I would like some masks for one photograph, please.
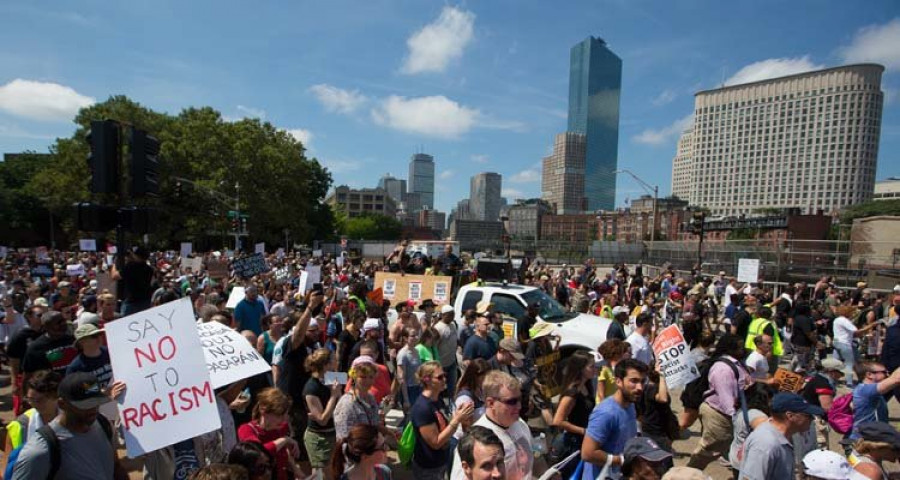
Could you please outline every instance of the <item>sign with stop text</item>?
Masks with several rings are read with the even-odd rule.
[[[670,389],[679,388],[699,377],[699,371],[690,353],[690,349],[677,325],[671,325],[660,332],[652,346],[656,357],[660,365],[660,372]]]
[[[272,370],[270,366],[245,337],[236,331],[217,322],[197,323],[198,330],[213,388],[218,388],[249,377]]]
[[[133,458],[199,435],[221,428],[213,387],[208,370],[190,299],[186,298],[172,302],[108,323],[105,328],[114,378],[126,382],[127,391],[118,399],[122,427],[128,456]]]

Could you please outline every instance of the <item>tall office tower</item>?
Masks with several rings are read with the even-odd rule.
[[[603,209],[610,210],[614,208],[616,193],[616,176],[613,172],[617,169],[617,160],[622,60],[608,49],[603,39],[590,37],[572,47],[570,54],[570,67],[568,131],[586,135],[586,154],[584,186],[588,212]]]
[[[542,199],[548,203],[555,214],[575,214],[586,211],[585,186],[585,154],[586,142],[585,135],[569,132],[555,135],[553,152],[550,156],[544,157],[542,164]]]
[[[683,200],[689,199],[690,193],[691,161],[691,153],[693,133],[691,127],[683,132],[678,141],[676,155],[673,160],[671,189],[672,195],[676,196]]]
[[[434,158],[430,155],[419,153],[413,155],[410,160],[409,166],[408,185],[408,193],[416,193],[420,194],[421,202],[419,208],[426,207],[434,208],[434,170],[435,172]]]
[[[384,189],[398,204],[403,201],[405,201],[406,187],[407,182],[403,179],[397,179],[388,173],[379,179],[378,188]]]
[[[876,64],[856,64],[699,92],[695,96],[690,185],[690,204],[708,208],[713,215],[747,215],[771,208],[798,208],[809,213],[819,211],[834,212],[846,206],[868,201],[873,197],[884,96],[880,86],[884,67]]]
[[[494,221],[499,218],[500,210],[502,203],[501,199],[502,179],[501,175],[493,172],[482,172],[470,178],[470,191],[469,204],[474,220]]]

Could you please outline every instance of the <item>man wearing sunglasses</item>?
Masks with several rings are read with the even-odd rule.
[[[794,477],[795,459],[791,439],[794,434],[808,431],[814,416],[823,416],[825,413],[823,409],[810,404],[799,395],[792,393],[782,392],[773,396],[771,408],[772,415],[768,422],[764,422],[751,432],[743,446],[744,458],[739,479],[748,480],[789,479]]]
[[[858,366],[857,372],[860,376],[861,382],[853,389],[853,428],[850,437],[853,441],[859,438],[858,428],[860,424],[873,421],[888,422],[888,410],[885,396],[890,394],[900,386],[900,369],[895,370],[892,375],[883,364],[875,362],[864,362]]]
[[[507,480],[531,480],[534,461],[531,445],[531,435],[528,426],[519,416],[522,403],[520,382],[513,376],[501,371],[493,370],[486,375],[482,385],[482,391],[485,398],[485,413],[473,426],[483,426],[494,432],[503,444],[505,472]],[[454,455],[451,480],[465,480],[465,472],[462,465],[458,448]]]

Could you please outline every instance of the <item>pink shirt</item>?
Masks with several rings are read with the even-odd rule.
[[[718,411],[731,417],[735,412],[735,403],[738,398],[738,385],[746,385],[748,374],[742,364],[730,356],[726,355],[720,357],[736,366],[738,373],[738,379],[734,379],[734,372],[732,368],[723,362],[717,362],[710,368],[709,375],[710,391],[714,393],[706,398],[705,402],[711,407]]]

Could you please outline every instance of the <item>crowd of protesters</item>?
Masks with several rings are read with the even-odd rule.
[[[123,479],[129,474],[116,451],[121,447],[115,401],[128,387],[114,378],[103,327],[125,316],[178,299],[190,298],[198,322],[218,322],[241,333],[270,365],[272,370],[215,390],[222,429],[143,455],[140,466],[146,479],[390,479],[397,468],[409,469],[417,479],[494,479],[531,480],[556,463],[561,478],[705,479],[704,469],[716,461],[742,479],[796,478],[890,478],[884,464],[900,459],[900,435],[888,422],[887,401],[900,398],[900,286],[890,293],[875,293],[862,282],[855,291],[840,290],[827,276],[813,285],[793,284],[776,293],[764,286],[740,283],[727,275],[679,274],[669,269],[650,277],[641,266],[598,267],[590,260],[580,265],[549,266],[525,262],[519,280],[552,296],[567,310],[608,318],[607,340],[594,351],[576,351],[560,359],[551,394],[537,370],[542,358],[560,349],[554,326],[539,321],[539,305],[527,305],[523,317],[510,319],[487,301],[457,315],[451,302],[386,300],[374,280],[377,271],[454,276],[478,283],[470,258],[456,256],[450,246],[436,258],[410,252],[404,242],[382,261],[354,261],[342,256],[280,251],[264,256],[266,270],[244,279],[228,268],[233,252],[208,252],[198,257],[131,248],[118,268],[104,252],[10,251],[3,261],[0,295],[3,305],[0,339],[10,375],[14,421],[7,423],[2,478]],[[681,329],[701,376],[678,393],[669,390],[652,347],[656,335],[671,324]],[[674,467],[675,445],[699,419],[700,439],[685,467]],[[795,393],[780,391],[778,368],[802,375],[803,383]],[[410,457],[403,465],[390,460],[387,453],[411,445]],[[299,284],[313,266],[322,276],[310,286]],[[390,410],[402,412],[399,427],[386,420]],[[517,335],[504,334],[504,320],[515,321]],[[829,429],[844,435],[840,444],[829,443]],[[243,287],[243,297],[229,303],[234,287]],[[681,412],[672,408],[673,395],[681,399]]]

